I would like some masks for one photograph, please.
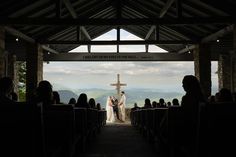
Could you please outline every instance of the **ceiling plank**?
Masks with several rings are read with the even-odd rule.
[[[59,41],[55,40],[53,41],[39,41],[39,43],[44,44],[70,44],[87,45],[143,45],[147,44],[152,45],[157,44],[155,45],[161,44],[165,45],[170,45],[187,44],[196,44],[197,42],[189,40],[158,40],[160,41],[152,40],[124,40],[116,41],[118,40],[112,41],[93,41]]]
[[[79,26],[94,25],[98,26],[107,25],[113,26],[132,25],[184,25],[188,25],[209,24],[231,24],[236,23],[236,18],[230,17],[193,17],[171,18],[131,18],[133,19],[121,18],[122,19],[118,20],[115,18],[106,19],[102,18],[79,18],[75,19],[65,18],[61,19],[55,18],[7,18],[1,17],[0,20],[0,24],[3,25],[46,25],[59,26],[57,25],[64,26],[76,26],[81,25]]]

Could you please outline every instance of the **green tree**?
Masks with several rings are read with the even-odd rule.
[[[19,91],[19,101],[25,101],[26,99],[26,62],[18,62],[18,73],[19,83],[18,87]]]

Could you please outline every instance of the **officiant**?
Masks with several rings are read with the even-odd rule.
[[[118,105],[120,107],[121,117],[121,121],[124,122],[125,122],[125,113],[126,99],[125,93],[123,90],[121,93],[121,98]]]

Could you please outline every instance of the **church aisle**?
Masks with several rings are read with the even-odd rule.
[[[152,157],[157,156],[157,154],[148,142],[143,138],[139,132],[128,123],[123,124],[121,123],[117,123],[113,124],[107,124],[98,135],[94,141],[91,141],[91,149],[87,151],[86,155],[81,155],[79,156],[88,157]]]

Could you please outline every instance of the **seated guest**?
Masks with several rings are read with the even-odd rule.
[[[166,106],[165,102],[163,98],[160,98],[159,101],[159,106],[162,107],[166,107]]]
[[[143,106],[144,109],[151,108],[152,108],[151,102],[150,99],[146,98],[145,101],[144,108]]]
[[[174,98],[172,101],[173,106],[179,106],[179,102],[177,98]]]
[[[78,99],[76,105],[75,103],[75,107],[89,108],[90,108],[90,104],[89,106],[87,99],[87,95],[85,93],[81,93]]]
[[[52,85],[50,84],[51,83],[45,80],[44,80],[40,82],[39,82],[38,86],[36,90],[36,94],[34,100],[36,103],[40,103],[42,102],[44,106],[47,106],[52,104],[53,98]]]
[[[101,110],[101,104],[99,103],[98,102],[96,106],[97,110]]]
[[[233,98],[230,90],[225,88],[223,88],[219,91],[219,95],[218,102],[233,102]]]
[[[58,92],[57,91],[53,91],[53,104],[62,104],[60,101],[60,96]]]
[[[159,107],[158,106],[157,102],[155,101],[152,102],[152,107],[155,108]]]
[[[168,108],[169,107],[171,106],[171,102],[168,101],[167,104]]]
[[[0,79],[0,103],[3,104],[14,104],[14,102],[11,98],[11,94],[13,91],[13,85],[14,87],[12,79],[8,77],[4,77]]]
[[[138,107],[137,103],[134,103],[134,107],[130,109],[132,110],[130,111],[134,111],[141,108],[139,107]]]
[[[76,104],[76,99],[75,98],[71,98],[68,103],[69,104]]]
[[[90,107],[95,109],[96,107],[96,103],[94,98],[90,98],[88,104],[89,102]]]

